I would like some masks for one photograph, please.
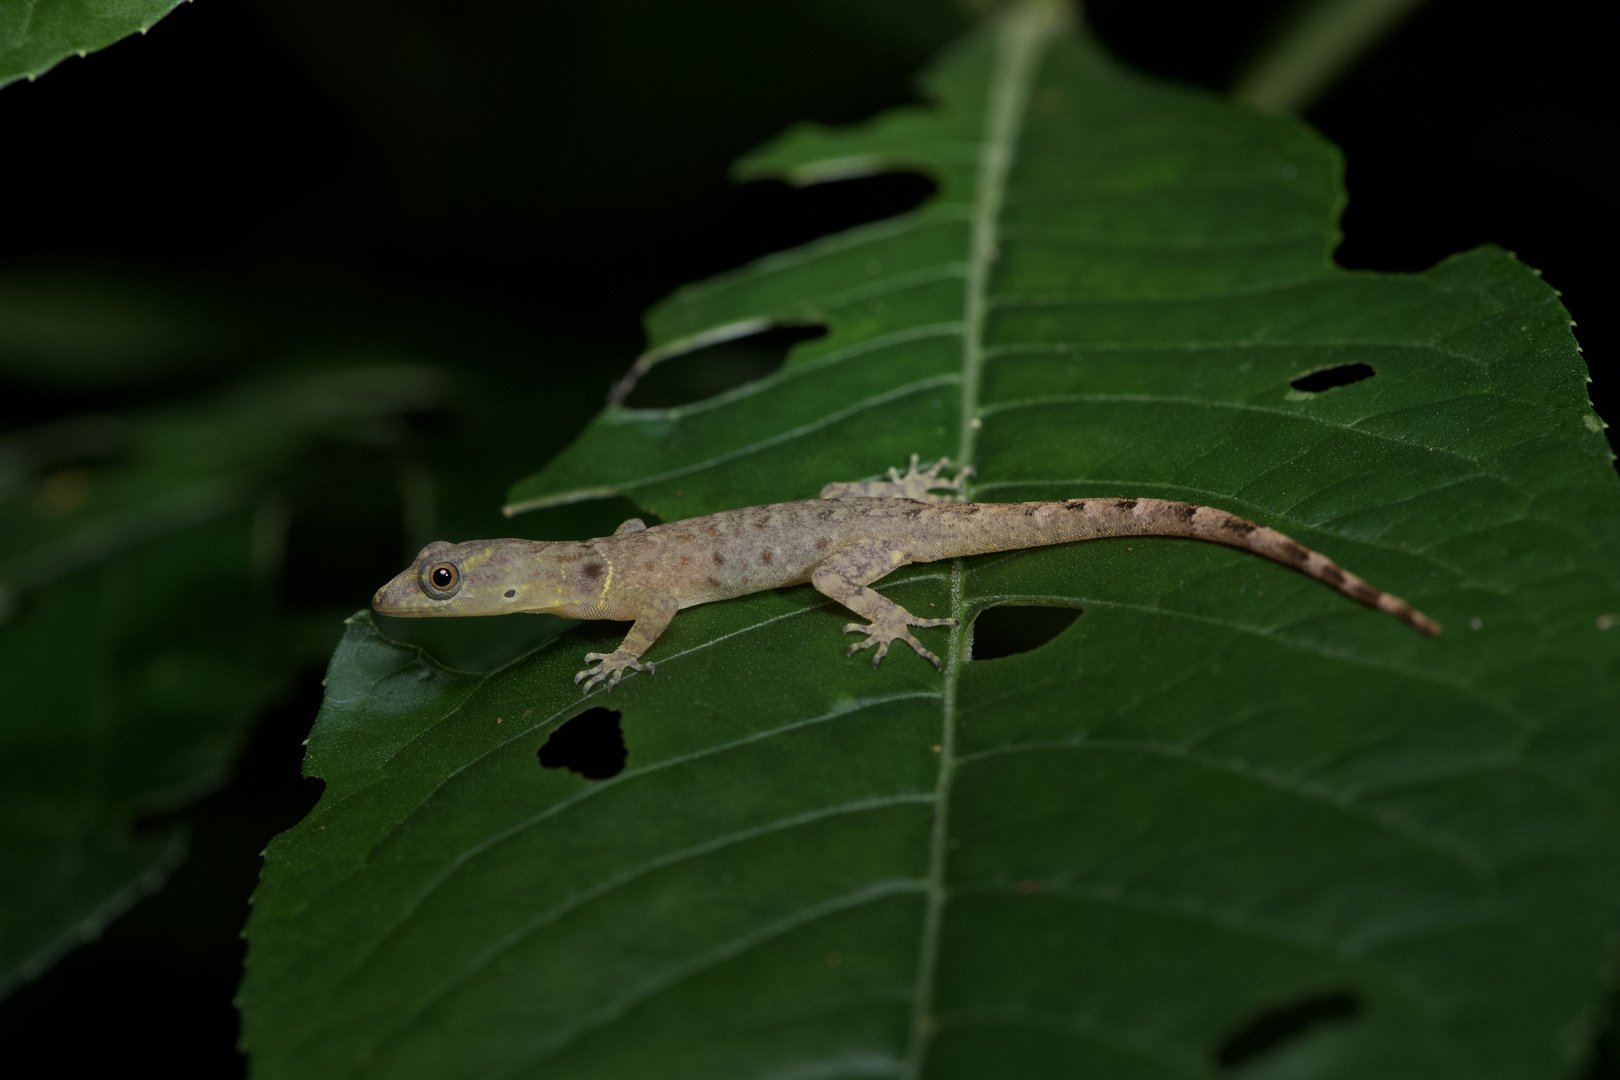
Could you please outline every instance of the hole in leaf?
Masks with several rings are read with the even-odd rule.
[[[560,725],[538,751],[539,764],[547,768],[567,768],[588,779],[599,780],[610,778],[623,770],[627,760],[627,751],[621,727],[621,712],[600,707],[594,707]]]
[[[1258,1058],[1327,1025],[1348,1021],[1360,1012],[1360,1002],[1355,995],[1344,989],[1314,993],[1263,1011],[1254,1016],[1223,1041],[1216,1050],[1215,1063],[1223,1069],[1232,1069]]]
[[[760,180],[734,188],[727,232],[712,239],[722,262],[709,273],[743,264],[768,252],[787,250],[828,235],[909,212],[933,196],[939,187],[931,178],[915,172],[888,172],[828,180],[798,186],[778,180]]]
[[[1613,1080],[1620,1075],[1620,1025],[1616,1007],[1620,1004],[1620,996],[1611,991],[1606,1017],[1597,1028],[1595,1037],[1588,1053],[1586,1068],[1579,1074],[1580,1080]]]
[[[1000,605],[985,610],[975,617],[971,628],[970,657],[974,660],[996,659],[1033,650],[1051,641],[1076,621],[1083,611],[1076,607]]]
[[[705,347],[658,363],[641,376],[623,403],[630,408],[670,408],[706,399],[769,375],[780,368],[794,344],[826,336],[827,328],[823,325],[789,325],[775,327],[747,336]]]
[[[1353,384],[1376,375],[1375,369],[1366,363],[1358,363],[1340,365],[1308,373],[1290,381],[1290,386],[1296,390],[1308,393],[1320,393],[1330,389]]]

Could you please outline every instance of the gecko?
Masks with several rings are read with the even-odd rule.
[[[743,508],[648,527],[638,518],[628,519],[609,537],[563,543],[513,539],[429,543],[407,568],[375,593],[372,608],[385,615],[411,617],[548,613],[574,619],[631,621],[631,628],[613,653],[585,653],[586,668],[574,678],[586,694],[603,682],[610,693],[628,672],[655,672],[643,656],[682,608],[805,583],[868,621],[845,624],[844,632],[866,634],[845,655],[875,647],[874,668],[897,640],[939,668],[942,662],[911,630],[957,625],[955,618],[919,618],[869,586],[904,565],[1104,538],[1160,536],[1198,539],[1245,550],[1291,567],[1432,637],[1442,630],[1436,621],[1279,532],[1217,508],[1154,498],[1089,498],[1017,503],[970,503],[962,492],[971,467],[945,479],[946,458],[921,471],[913,454],[907,474],[890,467],[887,480],[828,483],[819,498]]]

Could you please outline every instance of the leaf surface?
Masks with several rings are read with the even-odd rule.
[[[1343,199],[1337,154],[1310,130],[1124,72],[1059,23],[1055,6],[1029,2],[943,58],[925,80],[932,106],[892,111],[859,128],[793,130],[741,167],[806,182],[900,168],[927,172],[939,194],[914,212],[779,255],[678,293],[650,314],[647,365],[773,324],[826,323],[776,374],[700,403],[661,411],[610,408],[562,455],[510,493],[519,510],[619,494],[664,519],[815,495],[825,481],[875,476],[913,453],[974,465],[981,501],[1148,495],[1216,505],[1283,530],[1439,618],[1447,633],[1431,641],[1284,568],[1214,545],[1166,539],[1105,541],[907,568],[877,586],[916,614],[958,616],[962,629],[922,631],[945,671],[896,652],[877,670],[842,655],[844,613],[803,587],[684,610],[649,654],[659,670],[582,701],[570,681],[584,651],[611,649],[625,627],[585,625],[492,674],[451,672],[356,617],[335,657],[305,767],[329,786],[310,818],[272,843],[250,925],[243,1033],[259,1076],[744,1077],[1218,1076],[1556,1078],[1580,1061],[1608,980],[1620,878],[1616,753],[1620,748],[1620,493],[1564,310],[1531,270],[1487,247],[1414,276],[1344,272],[1328,260]],[[628,763],[603,780],[537,761],[562,726],[596,707],[617,711]],[[978,615],[996,608],[1061,607],[1084,612],[1044,645],[974,649]],[[1327,390],[1302,376],[1356,364],[1374,374]]]
[[[21,0],[0,7],[0,87],[24,78],[33,79],[74,54],[81,57],[135,33],[144,33],[179,5],[183,0]]]

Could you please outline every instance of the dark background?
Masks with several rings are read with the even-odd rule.
[[[910,76],[975,17],[953,0],[613,0],[442,5],[410,0],[199,0],[140,36],[0,92],[0,203],[7,207],[0,274],[57,282],[81,295],[141,295],[208,329],[206,346],[92,379],[0,378],[0,431],[84,411],[202,392],[256,366],[297,353],[402,355],[449,365],[487,407],[445,422],[469,463],[463,488],[446,496],[494,533],[505,486],[538,467],[581,427],[640,348],[639,312],[676,286],[839,228],[903,210],[929,191],[911,177],[847,182],[799,193],[778,184],[730,185],[728,162],[796,119],[851,122],[912,98]],[[1414,271],[1485,241],[1509,247],[1563,293],[1596,380],[1590,391],[1602,415],[1620,421],[1616,352],[1614,125],[1605,67],[1611,31],[1600,5],[1547,0],[1531,6],[1436,0],[1380,45],[1306,114],[1347,155],[1350,198],[1338,260],[1348,267]],[[129,1061],[160,1062],[171,1074],[240,1075],[233,997],[243,950],[239,937],[264,842],[308,811],[319,785],[299,779],[300,746],[320,701],[319,669],[310,670],[293,697],[260,722],[228,787],[179,815],[192,826],[192,857],[162,891],[0,1005],[0,1071],[43,1076],[107,1072]],[[1148,71],[1222,90],[1269,31],[1282,0],[1093,0],[1090,25],[1116,55]],[[353,610],[397,567],[400,535],[343,528],[343,506],[294,521],[284,599],[303,610]],[[1606,1057],[1590,1075],[1619,1075]]]

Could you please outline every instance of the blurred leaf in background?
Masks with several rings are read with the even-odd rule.
[[[6,852],[0,884],[0,992],[35,976],[65,948],[98,935],[108,920],[160,883],[184,850],[183,830],[172,826],[140,836],[137,818],[174,810],[221,784],[250,722],[311,658],[293,637],[276,597],[297,473],[318,440],[388,441],[404,412],[442,407],[446,379],[431,369],[395,364],[265,378],[200,402],[122,415],[86,415],[15,432],[0,441],[0,682],[8,688],[0,722],[0,844]]]
[[[47,388],[60,393],[117,391],[154,384],[170,390],[187,378],[219,379],[241,365],[244,338],[249,336],[243,313],[222,298],[175,286],[154,277],[60,269],[13,270],[0,276],[0,374],[9,384]]]

